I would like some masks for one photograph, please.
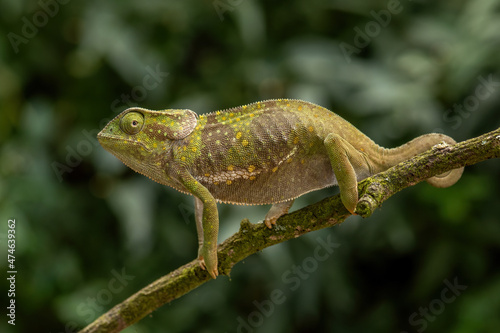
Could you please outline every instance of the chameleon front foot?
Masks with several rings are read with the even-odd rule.
[[[204,270],[207,270],[211,277],[214,279],[218,276],[218,269],[217,254],[216,250],[212,251],[206,250],[202,246],[200,249],[198,258],[200,267]]]

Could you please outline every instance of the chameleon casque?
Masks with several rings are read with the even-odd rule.
[[[358,199],[357,182],[369,176],[387,169],[426,150],[439,143],[454,144],[454,140],[446,135],[433,133],[420,136],[398,148],[388,149],[379,146],[343,118],[320,106],[300,100],[279,99],[267,100],[199,116],[189,109],[171,109],[156,111],[135,107],[125,110],[106,125],[98,135],[100,144],[129,167],[159,183],[170,186],[179,191],[194,196],[195,206],[195,218],[198,232],[200,265],[214,278],[218,275],[217,262],[217,241],[219,225],[217,202],[247,205],[273,204],[264,221],[267,227],[271,227],[280,216],[287,213],[295,198],[312,191],[335,185],[339,186],[341,199],[346,208],[354,214]],[[452,185],[461,177],[463,167],[426,180],[434,187],[447,187]]]

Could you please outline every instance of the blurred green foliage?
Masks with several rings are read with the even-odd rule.
[[[154,109],[182,107],[201,113],[270,98],[298,98],[318,103],[345,117],[382,146],[394,147],[418,135],[439,130],[461,141],[499,127],[500,85],[500,1],[400,1],[393,0],[269,1],[243,0],[199,1],[132,0],[112,1],[25,1],[3,0],[0,15],[0,112],[0,173],[1,271],[7,271],[7,219],[16,218],[16,326],[8,325],[5,315],[0,322],[1,332],[73,332],[157,278],[196,257],[197,245],[191,198],[156,184],[128,169],[98,145],[94,135],[111,118],[131,104]],[[310,234],[263,251],[235,266],[230,279],[221,276],[155,312],[125,332],[498,332],[500,328],[500,184],[499,161],[491,160],[467,168],[461,181],[449,189],[436,189],[424,184],[409,188],[387,201],[375,215],[366,220],[353,217],[340,226]],[[235,232],[241,219],[262,220],[268,207],[239,207],[220,204],[221,227],[220,240]],[[320,240],[330,239],[339,246],[323,262],[311,260]],[[294,207],[305,206],[337,191],[328,189],[302,197]],[[7,305],[7,284],[2,284],[2,305]],[[468,287],[453,293],[448,285],[456,283]]]

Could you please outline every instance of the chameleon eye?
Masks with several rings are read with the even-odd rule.
[[[123,116],[120,122],[120,128],[127,134],[132,135],[136,134],[142,129],[144,122],[144,117],[141,113],[137,112],[129,112]]]

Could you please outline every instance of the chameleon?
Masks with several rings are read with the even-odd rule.
[[[245,205],[273,204],[264,219],[265,226],[272,228],[278,218],[288,212],[296,198],[310,192],[335,185],[339,186],[341,201],[348,211],[354,215],[358,199],[357,182],[387,169],[424,151],[439,143],[452,144],[456,143],[451,137],[437,133],[424,134],[399,147],[390,149],[379,146],[349,122],[328,109],[309,102],[293,99],[266,100],[198,116],[195,112],[188,109],[167,109],[157,111],[136,107],[126,109],[109,122],[98,134],[100,144],[129,167],[159,183],[193,196],[199,247],[198,256],[200,266],[214,278],[218,277],[217,245],[219,222],[217,202]],[[463,172],[462,167],[426,180],[435,187],[448,187],[458,181]]]

